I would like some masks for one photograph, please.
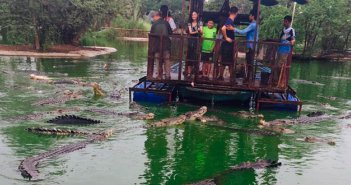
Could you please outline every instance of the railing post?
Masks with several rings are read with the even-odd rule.
[[[197,41],[197,46],[196,51],[197,61],[196,61],[194,66],[195,68],[194,72],[195,71],[193,82],[197,82],[199,73],[199,69],[201,61],[201,57],[202,43],[202,37],[196,37]]]
[[[288,59],[286,69],[285,85],[285,87],[288,87],[288,84],[290,76],[290,71],[292,59],[294,47],[292,46],[291,45],[291,49]]]
[[[179,57],[178,76],[178,80],[181,81],[182,71],[183,60],[184,56],[183,58],[184,50],[184,40],[183,36],[180,37],[181,41],[180,46]]]
[[[154,52],[152,52],[153,50],[151,49],[152,45],[153,38],[151,37],[154,37],[150,34],[147,36],[149,37],[148,52],[148,57],[147,72],[147,76],[148,80],[152,79],[153,78],[154,68],[154,64],[155,56]]]
[[[156,79],[161,80],[163,79],[163,70],[164,58],[163,54],[164,56],[163,42],[164,36],[162,35],[160,35],[160,57],[158,63],[159,61],[158,68],[158,75],[161,77]]]
[[[235,85],[236,81],[236,68],[238,53],[238,41],[234,40],[233,43],[234,41],[233,46],[233,66],[231,67],[230,82],[233,85]]]

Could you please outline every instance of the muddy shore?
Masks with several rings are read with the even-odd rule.
[[[116,52],[117,50],[114,48],[109,47],[85,46],[60,45],[56,45],[49,48],[46,51],[42,52],[34,50],[31,46],[27,45],[12,46],[6,45],[0,45],[0,56],[22,56],[26,57],[47,58],[70,58],[74,59],[89,58],[95,57],[100,55],[104,55]]]

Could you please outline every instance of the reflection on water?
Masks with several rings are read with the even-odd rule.
[[[76,128],[81,130],[94,131],[115,127],[118,132],[106,142],[93,144],[82,150],[41,162],[39,167],[42,180],[35,184],[181,184],[194,182],[214,176],[233,165],[260,159],[280,160],[284,165],[276,169],[244,170],[222,176],[217,180],[219,184],[316,184],[343,184],[351,180],[349,174],[351,163],[347,156],[351,151],[351,130],[345,127],[351,120],[331,121],[313,125],[291,126],[297,134],[276,137],[260,136],[220,129],[195,122],[189,122],[180,126],[168,128],[152,128],[148,129],[136,128],[147,122],[134,120],[124,117],[116,117],[95,115],[80,111],[78,115],[104,120],[103,124]],[[116,42],[112,45],[118,49],[118,53],[93,59],[77,60],[41,59],[0,57],[0,169],[0,179],[1,184],[20,184],[24,182],[17,169],[20,160],[58,146],[75,142],[84,139],[80,137],[58,137],[34,135],[25,131],[27,127],[38,126],[53,127],[44,121],[50,118],[50,114],[39,121],[12,122],[11,118],[25,114],[71,107],[90,108],[104,108],[116,111],[129,111],[127,87],[133,85],[133,81],[145,75],[147,47],[145,43]],[[351,63],[312,62],[294,62],[291,73],[292,79],[307,80],[325,84],[321,86],[291,82],[306,106],[304,113],[314,110],[321,110],[330,113],[340,113],[351,109]],[[30,73],[44,74],[54,78],[78,78],[84,81],[94,81],[100,83],[105,91],[109,93],[116,89],[121,89],[123,93],[122,99],[117,101],[106,98],[93,98],[91,89],[67,85],[52,85],[28,80]],[[75,90],[81,89],[87,94],[85,98],[60,105],[37,107],[30,106],[34,102],[44,98],[52,97],[66,89]],[[256,128],[256,121],[241,119],[227,114],[239,110],[234,108],[216,106],[208,113],[218,116],[230,126]],[[174,116],[196,108],[192,106],[184,105],[171,106],[145,105],[149,111],[155,113],[157,119]],[[332,146],[315,143],[303,143],[295,140],[307,136],[319,137],[334,140],[338,145]],[[296,114],[284,112],[263,111],[267,120],[295,117]],[[64,126],[63,128],[75,128],[74,126]]]

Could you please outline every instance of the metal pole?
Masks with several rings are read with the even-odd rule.
[[[257,61],[256,64],[254,63],[256,58],[256,52],[258,48],[257,49],[258,42],[257,44],[258,40],[259,27],[260,21],[260,14],[261,4],[261,0],[257,0],[257,5],[256,20],[256,25],[254,39],[253,50],[253,54],[254,56],[252,57],[254,61],[251,62],[253,63],[248,65],[253,65],[251,70],[253,70],[251,76],[250,78],[249,76],[249,86],[251,86],[252,81],[255,82],[257,66]]]
[[[183,35],[183,33],[184,29],[183,31],[184,27],[183,29],[185,22],[185,0],[182,0],[182,18],[181,25],[182,23],[181,28],[181,35]]]
[[[291,28],[293,26],[294,18],[295,18],[296,8],[297,3],[295,2],[294,1],[293,10],[292,17]]]

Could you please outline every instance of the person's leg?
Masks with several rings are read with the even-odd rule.
[[[163,58],[164,56],[164,62],[165,76],[166,80],[170,80],[171,78],[171,64],[170,55],[170,51],[164,51],[163,56],[164,54]]]
[[[248,73],[247,80],[249,81],[253,80],[253,75],[254,71],[253,64],[254,57],[253,56],[254,54],[252,49],[248,49],[248,52],[246,53],[246,57],[247,73],[248,71],[247,75]]]
[[[202,60],[199,65],[199,74],[203,74],[204,63]]]
[[[236,80],[236,71],[234,71],[234,65],[229,65],[229,70],[230,78],[230,82],[235,82]]]
[[[218,80],[222,80],[225,78],[223,78],[225,66],[222,62],[219,67],[219,68]]]
[[[285,88],[286,84],[286,77],[287,79],[286,73],[286,69],[285,69],[288,57],[288,54],[284,54],[286,53],[280,55],[279,66],[279,73],[277,87],[284,88]]]
[[[202,70],[203,74],[202,72],[203,76],[204,77],[208,77],[209,67],[208,68],[209,64],[208,61],[205,61],[203,65],[203,72]]]
[[[214,75],[214,63],[209,63],[209,67],[208,78],[211,78],[212,79]]]
[[[201,73],[203,77],[206,77],[207,73],[208,64],[207,66],[208,60],[208,54],[204,52],[202,52],[201,57],[201,61],[200,65],[201,65],[202,62],[202,69],[201,71],[201,66],[200,66],[200,70],[199,73]]]

